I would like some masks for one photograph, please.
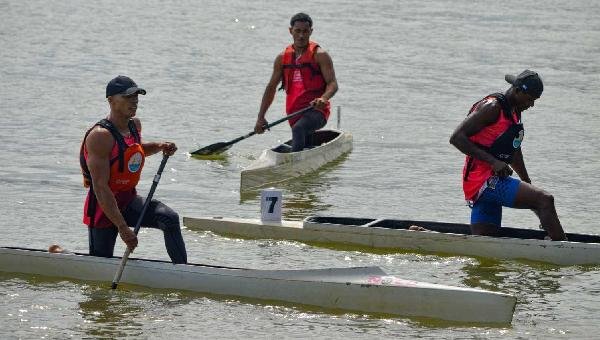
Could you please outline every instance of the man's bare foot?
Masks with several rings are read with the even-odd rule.
[[[51,253],[64,253],[65,251],[60,245],[54,244],[50,246],[49,245],[48,252]]]

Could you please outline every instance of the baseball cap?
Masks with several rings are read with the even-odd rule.
[[[144,95],[146,94],[146,90],[137,86],[137,84],[130,78],[126,76],[119,75],[111,80],[108,84],[106,88],[106,97],[120,94],[126,96],[130,96],[138,93]]]
[[[517,76],[511,75],[505,75],[505,80],[514,86],[536,98],[540,97],[543,91],[543,84],[542,80],[536,72],[529,70],[525,70]]]

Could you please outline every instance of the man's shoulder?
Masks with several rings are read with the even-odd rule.
[[[276,68],[281,68],[284,62],[284,58],[285,52],[280,52],[276,57],[274,61],[274,64]]]
[[[319,46],[315,51],[314,56],[314,57],[318,62],[321,61],[331,61],[331,58],[328,52],[323,48]]]
[[[501,110],[502,106],[500,102],[497,98],[491,96],[483,99],[473,112],[474,115],[479,116],[486,117],[486,121],[496,121]]]
[[[95,125],[90,131],[86,139],[86,146],[88,151],[101,150],[106,149],[111,150],[113,145],[115,141],[113,136],[111,132],[107,129],[99,125]]]
[[[96,123],[91,129],[88,138],[92,136],[97,136],[99,137],[108,136],[112,137],[112,135],[110,131],[106,127],[101,125],[102,124]]]
[[[482,100],[481,107],[485,107],[489,109],[497,109],[501,108],[501,104],[499,99],[493,96],[488,96],[490,97],[487,97]]]

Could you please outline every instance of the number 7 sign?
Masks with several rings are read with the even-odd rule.
[[[281,191],[273,188],[261,190],[261,220],[266,221],[281,221],[282,195]]]

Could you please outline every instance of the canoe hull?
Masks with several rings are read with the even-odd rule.
[[[594,241],[600,237],[591,235],[566,234],[569,238],[580,242],[559,242],[540,239],[544,233],[540,231],[511,228],[506,228],[522,234],[530,234],[538,238],[492,237],[468,235],[468,225],[417,221],[404,221],[402,229],[395,220],[384,220],[349,218],[319,217],[310,217],[302,222],[284,221],[280,223],[263,223],[259,220],[253,219],[203,218],[197,219],[184,217],[184,225],[193,230],[206,230],[225,235],[235,235],[250,238],[288,239],[312,243],[339,244],[390,250],[413,250],[419,252],[426,252],[484,257],[503,259],[521,259],[561,265],[587,265],[600,263],[600,243],[589,243],[584,240]],[[427,227],[436,223],[456,227],[457,233],[423,231],[413,231],[406,229],[411,223]]]
[[[177,265],[161,261],[130,259],[127,264],[121,282],[155,288],[177,289],[212,294],[269,300],[340,310],[431,318],[462,322],[511,323],[516,300],[513,296],[476,289],[455,287],[404,280],[387,274],[377,267],[334,268],[307,270],[258,270],[197,265]],[[52,254],[38,250],[0,247],[0,272],[23,273],[92,281],[110,281],[120,262],[119,258],[101,258],[78,254]],[[457,314],[457,308],[463,309]]]
[[[316,134],[322,134],[324,139],[333,138],[329,141],[324,143],[317,147],[299,152],[287,153],[279,152],[284,145],[291,145],[291,141],[271,149],[264,150],[256,161],[241,172],[240,190],[243,191],[253,190],[262,187],[285,181],[317,170],[326,164],[338,158],[352,150],[352,135],[346,132],[335,130],[318,130]]]

